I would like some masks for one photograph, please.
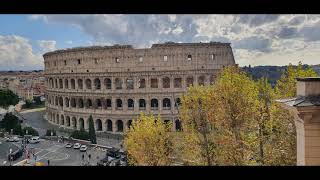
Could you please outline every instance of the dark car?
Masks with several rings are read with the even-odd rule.
[[[108,149],[106,155],[107,156],[118,159],[119,158],[121,158],[121,154],[119,150],[120,149],[113,148],[112,149]]]

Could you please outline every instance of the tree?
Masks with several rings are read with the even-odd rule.
[[[275,93],[276,91],[277,98],[291,98],[296,96],[296,86],[297,82],[296,78],[299,77],[316,77],[317,75],[317,73],[310,67],[308,67],[304,69],[302,64],[300,61],[298,65],[296,68],[291,64],[289,64],[286,71],[282,74],[280,78],[277,82],[277,84],[275,88]]]
[[[20,124],[18,124],[18,126],[17,124],[13,130],[13,134],[23,136],[24,134],[24,133]]]
[[[177,138],[177,143],[174,144],[181,144],[177,148],[178,152],[182,152],[179,158],[184,160],[186,163],[194,165],[209,165],[209,166],[217,164],[216,155],[216,131],[212,130],[212,124],[210,120],[210,116],[216,108],[213,102],[215,96],[212,86],[197,86],[189,88],[186,94],[182,96],[181,115],[181,119],[183,126],[183,132],[177,133],[178,137],[181,135],[181,138]]]
[[[93,119],[91,114],[90,116],[89,119],[89,135],[91,143],[95,144],[97,143],[96,140],[96,136],[95,131]]]
[[[31,127],[25,127],[23,130],[23,134],[26,135],[26,131],[28,131],[28,135],[37,136],[39,136],[39,134],[37,130]]]
[[[72,132],[71,137],[75,138],[76,139],[86,140],[90,140],[90,136],[88,132],[87,132],[83,129],[79,129],[81,130],[76,130]]]
[[[131,127],[125,135],[124,144],[128,154],[128,158],[129,164],[133,165],[146,166],[158,166],[171,165],[172,161],[173,153],[173,138],[170,130],[172,126],[171,124],[167,125],[158,117],[158,119],[151,115],[149,116],[142,114],[138,118],[138,119],[133,121]]]
[[[0,107],[2,107],[6,108],[11,105],[16,105],[19,101],[19,100],[18,96],[13,93],[12,91],[8,90],[0,90]]]
[[[13,130],[19,123],[19,118],[11,113],[6,113],[6,114],[1,122],[1,127],[5,129],[8,132],[10,132],[12,128]]]

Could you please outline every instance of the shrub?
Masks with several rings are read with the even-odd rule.
[[[53,128],[52,130],[47,129],[46,134],[46,136],[51,136],[51,132],[52,132],[52,135],[55,136],[56,136],[56,132]]]
[[[77,130],[73,131],[73,133],[71,135],[72,138],[84,140],[89,140],[90,138],[89,133],[87,132],[83,129],[79,130],[81,131]]]
[[[31,127],[25,127],[23,130],[24,136],[26,134],[26,130],[28,130],[28,135],[36,136],[40,136],[39,135],[38,131]]]

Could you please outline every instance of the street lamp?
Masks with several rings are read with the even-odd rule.
[[[10,148],[9,151],[9,161],[11,167],[12,154],[11,156],[12,152],[12,148]]]

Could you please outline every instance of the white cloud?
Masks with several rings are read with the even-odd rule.
[[[52,40],[39,40],[38,43],[42,52],[45,53],[47,52],[56,50],[56,41]]]
[[[28,39],[25,38],[20,36],[10,35],[12,36],[0,36],[0,70],[24,70],[43,69],[43,59],[41,54],[34,54],[32,47]]]

